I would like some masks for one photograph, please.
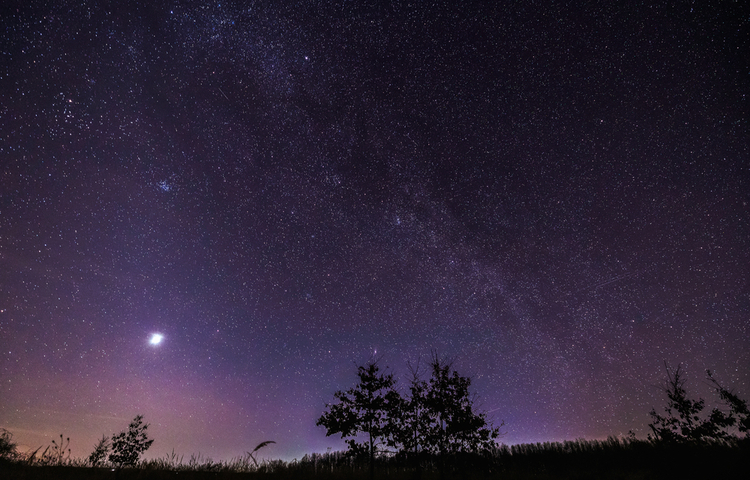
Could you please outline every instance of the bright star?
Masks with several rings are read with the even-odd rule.
[[[150,344],[155,346],[160,344],[163,339],[163,335],[158,333],[153,333],[149,341]]]

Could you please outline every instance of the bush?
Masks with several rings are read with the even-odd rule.
[[[88,463],[95,467],[103,464],[106,458],[108,453],[111,446],[108,436],[103,436],[98,442],[95,446],[94,450],[88,458]]]
[[[127,430],[113,436],[111,444],[112,452],[109,456],[109,461],[119,467],[136,465],[139,459],[140,455],[150,447],[154,440],[148,438],[146,431],[149,425],[143,423],[143,416],[138,414],[130,424]]]
[[[0,458],[9,459],[15,459],[17,456],[17,449],[16,451],[17,444],[13,442],[12,437],[12,433],[7,430],[3,428],[0,428]]]

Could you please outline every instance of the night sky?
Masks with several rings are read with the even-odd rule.
[[[345,446],[314,423],[337,390],[354,386],[357,365],[378,357],[406,386],[407,364],[435,352],[453,359],[458,372],[472,377],[478,404],[503,431],[506,444],[648,433],[649,409],[667,404],[658,384],[665,378],[664,362],[685,368],[689,393],[716,403],[705,380],[705,368],[745,398],[750,398],[750,16],[742,2],[585,2],[459,2],[313,1],[197,2],[150,0],[146,2],[4,2],[0,19],[0,422],[24,448],[47,445],[61,433],[70,437],[74,457],[88,455],[99,437],[122,431],[137,413],[151,423],[151,459],[173,451],[227,460],[266,440],[276,440],[261,456],[286,459]],[[155,332],[164,336],[157,346],[148,342]]]

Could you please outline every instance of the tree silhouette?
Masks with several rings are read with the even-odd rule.
[[[369,460],[371,477],[374,476],[374,465],[375,455],[379,449],[388,445],[392,431],[391,420],[394,409],[402,403],[398,394],[393,388],[395,381],[392,374],[381,373],[376,360],[364,366],[359,366],[357,374],[359,381],[355,387],[345,391],[338,391],[334,394],[339,403],[327,405],[327,411],[317,420],[316,425],[326,427],[327,431],[326,435],[341,434],[341,438],[348,438],[347,443],[352,454],[360,454],[367,453]],[[360,433],[366,434],[366,442],[357,442]]]
[[[413,459],[416,464],[418,477],[421,472],[420,456],[425,455],[440,455],[441,463],[447,455],[462,453],[479,453],[496,447],[495,439],[499,436],[499,429],[488,423],[484,413],[477,413],[474,408],[474,401],[469,392],[471,379],[460,375],[452,368],[452,364],[434,354],[429,364],[431,376],[427,381],[422,378],[419,366],[411,369],[412,377],[409,384],[409,396],[404,398],[395,389],[393,375],[381,373],[376,362],[358,368],[359,384],[345,392],[339,391],[334,394],[339,403],[327,405],[327,410],[316,423],[327,428],[327,435],[341,434],[342,438],[347,438],[350,453],[368,453],[371,475],[374,475],[374,461],[376,453],[384,452],[386,447],[397,449],[400,455]],[[367,441],[362,443],[356,441],[360,434],[365,434]]]
[[[736,423],[740,433],[744,433],[746,438],[750,438],[750,410],[747,401],[740,398],[733,392],[721,385],[713,376],[711,370],[706,371],[709,380],[713,385],[722,400],[730,409],[729,419],[727,421],[730,427]]]
[[[699,441],[725,439],[729,437],[726,428],[734,424],[734,419],[715,408],[710,413],[708,419],[701,418],[701,413],[705,407],[705,401],[701,398],[696,401],[688,398],[684,385],[685,382],[679,364],[673,373],[666,363],[667,379],[663,387],[668,399],[668,403],[665,409],[666,416],[659,415],[653,408],[650,412],[653,422],[648,425],[652,431],[653,435],[649,434],[649,439],[670,442],[701,442]]]
[[[150,424],[143,424],[143,415],[137,415],[130,424],[127,430],[113,436],[111,442],[112,452],[109,456],[109,461],[119,467],[136,465],[141,454],[150,447],[154,440],[148,438],[146,431]]]
[[[394,440],[395,446],[400,446],[405,453],[419,453],[424,447],[424,437],[431,423],[431,414],[426,402],[428,384],[422,378],[419,361],[415,367],[410,366],[411,376],[409,383],[409,397],[401,399],[401,403],[395,411],[399,413],[396,418],[397,424]]]
[[[442,456],[454,453],[474,453],[493,448],[496,444],[494,440],[499,436],[499,428],[487,423],[486,414],[474,412],[474,402],[469,393],[472,378],[460,376],[453,368],[451,362],[439,358],[437,354],[433,354],[430,364],[431,376],[426,385],[424,401],[432,421],[425,434],[423,444],[425,448]]]
[[[425,445],[427,433],[432,422],[432,417],[426,401],[428,383],[421,378],[420,364],[418,360],[416,366],[409,366],[411,373],[411,377],[409,381],[409,397],[405,398],[398,397],[400,404],[394,410],[396,415],[393,419],[394,433],[392,439],[392,446],[401,448],[399,453],[413,463],[416,469],[416,478],[421,478],[422,468],[421,458],[424,452],[428,450]]]

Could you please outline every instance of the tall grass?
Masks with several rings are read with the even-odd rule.
[[[501,446],[483,454],[450,456],[445,458],[423,455],[415,459],[400,455],[380,456],[376,463],[376,478],[397,480],[416,478],[419,473],[421,480],[444,479],[582,479],[615,478],[621,479],[672,478],[682,480],[696,478],[743,478],[747,473],[750,456],[750,439],[708,442],[698,444],[671,444],[611,437],[605,440],[582,440]],[[0,460],[0,478],[28,479],[65,478],[90,480],[107,479],[219,479],[361,479],[370,478],[367,458],[358,458],[342,452],[317,453],[305,455],[302,459],[290,461],[254,459],[253,452],[227,461],[216,461],[200,455],[193,455],[188,458],[172,453],[162,458],[140,462],[136,467],[123,469],[84,467],[85,461],[69,458],[61,463],[48,463],[30,457]]]

